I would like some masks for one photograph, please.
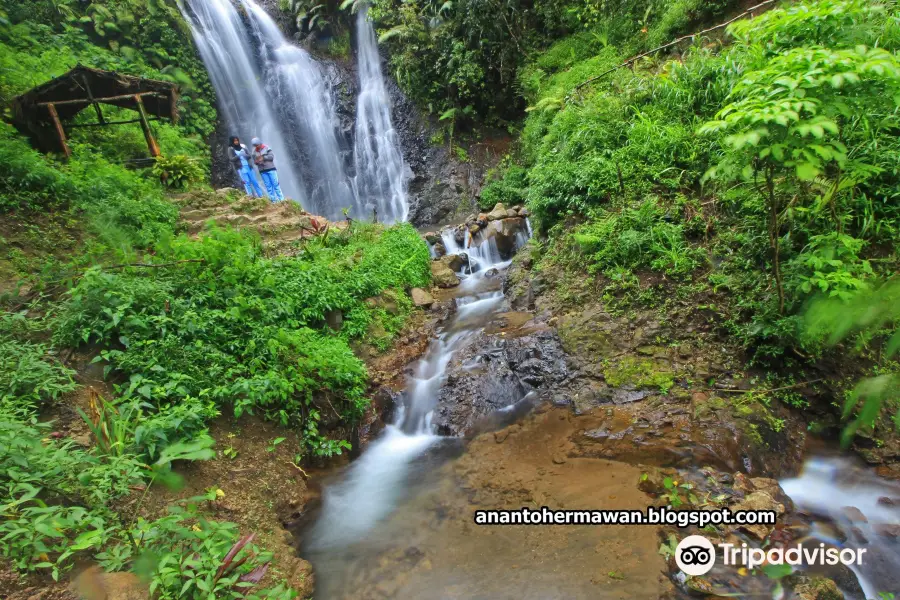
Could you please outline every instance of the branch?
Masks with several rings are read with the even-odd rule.
[[[722,393],[739,393],[744,394],[751,393],[760,395],[797,388],[822,381],[823,379],[819,378],[791,385],[775,388],[763,390],[752,390],[722,389],[716,388],[705,390]]]
[[[601,73],[577,85],[572,89],[575,91],[619,69],[629,65],[644,57],[675,45],[685,40],[694,38],[725,27],[764,6],[774,3],[779,0],[766,0],[750,8],[727,21],[704,30],[687,35],[676,39],[668,43],[633,57],[620,64]]]
[[[120,269],[129,267],[158,268],[167,267],[187,263],[204,263],[206,259],[187,259],[166,263],[155,264],[147,263],[131,263],[108,266],[101,266],[102,269],[107,270]]]

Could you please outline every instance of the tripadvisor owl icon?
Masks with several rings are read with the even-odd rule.
[[[707,538],[697,535],[692,535],[681,540],[676,549],[675,556],[676,564],[686,575],[697,576],[705,574],[711,570],[715,562],[715,549],[713,545]]]

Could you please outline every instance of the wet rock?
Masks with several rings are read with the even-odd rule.
[[[874,531],[880,536],[895,540],[900,537],[900,524],[877,524],[873,526]]]
[[[840,509],[843,513],[851,523],[868,523],[868,518],[856,507],[851,506],[847,506]]]
[[[429,292],[421,288],[412,288],[411,293],[411,298],[414,306],[424,308],[429,308],[433,305],[435,300]]]
[[[506,212],[506,217],[509,218],[515,218],[519,216],[517,211],[514,209],[508,209]]]
[[[454,241],[459,245],[465,244],[466,235],[464,227],[459,227],[454,230]]]
[[[434,245],[441,241],[441,237],[438,233],[434,232],[428,232],[424,234],[425,240],[430,244]]]
[[[612,393],[612,399],[615,404],[625,404],[639,401],[652,395],[656,392],[644,390],[632,390],[624,388],[614,389]]]
[[[447,370],[447,382],[439,392],[433,420],[439,432],[446,435],[462,436],[471,432],[479,419],[498,410],[515,404],[533,390],[539,392],[557,385],[568,376],[568,370],[558,338],[549,330],[516,337],[508,337],[479,333],[466,348],[458,350]]]
[[[434,254],[438,257],[443,257],[446,253],[446,249],[443,243],[438,242],[433,245]]]
[[[753,486],[754,490],[759,490],[767,493],[778,502],[786,504],[790,501],[776,479],[758,477],[750,479],[750,482]]]
[[[482,229],[475,240],[475,244],[490,243],[492,239],[499,253],[501,258],[505,260],[510,259],[515,253],[518,245],[520,234],[524,234],[525,228],[525,221],[521,218],[505,218],[505,214],[504,217],[497,220],[490,221],[487,226]]]
[[[611,432],[608,428],[604,427],[594,429],[585,431],[583,435],[588,438],[594,440],[603,440],[609,437]]]
[[[498,275],[499,277],[499,270],[496,268],[491,268],[484,272],[484,277],[488,279],[492,279],[497,277]]]
[[[878,498],[877,503],[878,505],[891,507],[896,506],[900,503],[900,499],[896,499],[884,496]]]
[[[762,491],[754,491],[746,496],[745,498],[731,507],[731,511],[773,511],[779,516],[784,514],[785,510],[785,506],[778,502],[767,493]],[[760,540],[765,539],[775,526],[769,525],[742,525],[739,528]]]
[[[452,271],[456,272],[460,271],[465,264],[466,264],[467,260],[464,260],[463,256],[458,254],[451,254],[443,257],[441,259]]]
[[[454,270],[450,268],[444,260],[446,256],[441,259],[430,263],[433,281],[436,286],[443,288],[455,287],[459,285],[460,281]]]

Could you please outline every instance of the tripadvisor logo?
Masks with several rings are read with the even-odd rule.
[[[688,575],[695,576],[703,575],[710,571],[714,565],[715,561],[715,549],[713,545],[707,538],[697,535],[692,535],[681,540],[676,549],[675,556],[676,563],[680,570]]]
[[[727,543],[718,545],[722,552],[723,564],[727,566],[742,565],[750,569],[765,565],[783,565],[798,566],[825,565],[834,566],[838,564],[849,566],[860,566],[867,549],[841,548],[829,547],[822,543],[812,547],[801,544],[790,548],[770,548],[766,550],[750,547],[745,544],[738,546]],[[716,547],[706,538],[699,535],[692,535],[683,539],[676,547],[675,560],[679,569],[687,575],[698,576],[706,574],[713,568],[716,558]]]

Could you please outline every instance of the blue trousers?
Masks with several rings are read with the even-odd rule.
[[[261,172],[260,174],[269,196],[272,202],[283,201],[285,198],[280,187],[276,170],[272,170]]]
[[[255,176],[253,169],[250,167],[239,169],[239,174],[248,196],[259,197],[263,197],[264,193]]]

